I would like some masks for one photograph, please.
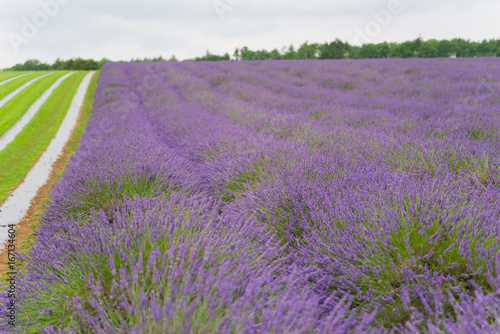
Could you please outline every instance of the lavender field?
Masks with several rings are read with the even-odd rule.
[[[91,119],[77,151],[60,182],[55,185],[22,278],[18,282],[19,333],[71,333],[486,333],[500,331],[500,59],[474,59],[315,61],[107,64],[101,71]]]

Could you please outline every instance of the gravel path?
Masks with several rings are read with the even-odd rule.
[[[90,72],[82,81],[74,97],[66,115],[58,131],[47,148],[33,168],[30,171],[23,182],[7,199],[0,209],[0,245],[1,249],[8,238],[8,224],[16,224],[24,217],[30,206],[32,198],[35,196],[39,188],[45,184],[52,169],[52,166],[57,160],[68,140],[76,124],[85,95],[91,79],[95,72]]]

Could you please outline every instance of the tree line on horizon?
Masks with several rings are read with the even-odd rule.
[[[458,38],[450,40],[441,40],[431,39],[424,42],[420,37],[412,41],[408,41],[401,43],[391,43],[385,42],[376,44],[370,43],[359,46],[352,46],[348,43],[337,39],[333,42],[321,44],[317,43],[304,43],[296,50],[293,45],[280,49],[282,50],[275,49],[271,51],[264,50],[251,50],[247,47],[243,47],[235,50],[234,58],[238,60],[269,60],[292,59],[365,59],[388,58],[435,58],[440,57],[444,58],[449,57],[500,57],[500,39],[496,39],[484,40],[480,42],[471,41]]]
[[[382,42],[377,44],[369,43],[358,46],[353,46],[338,39],[331,42],[322,44],[305,42],[297,49],[292,45],[284,47],[280,50],[276,49],[269,51],[265,49],[259,50],[252,50],[245,46],[234,51],[232,58],[227,52],[223,55],[214,55],[207,51],[205,56],[188,59],[182,61],[219,61],[242,60],[275,60],[298,59],[366,59],[389,58],[415,58],[458,57],[500,57],[500,39],[491,39],[478,42],[457,38],[450,40],[422,40],[419,36],[416,40],[399,43]],[[35,59],[31,59],[22,64],[17,64],[5,70],[16,71],[55,70],[98,70],[105,64],[112,61],[105,58],[99,60],[75,58],[64,61],[59,59],[52,64],[43,63]],[[173,56],[168,60],[160,56],[155,58],[132,59],[131,62],[160,62],[165,61],[178,62],[177,58]],[[122,63],[129,61],[118,61]]]
[[[7,71],[34,71],[38,70],[42,71],[59,70],[98,70],[107,63],[112,61],[106,58],[104,58],[98,61],[91,59],[76,58],[67,60],[64,61],[58,58],[54,63],[50,64],[44,63],[34,59],[27,60],[26,62],[17,64],[10,68],[3,69]],[[150,62],[173,61],[178,61],[174,56],[167,60],[160,56],[155,58],[133,59],[129,61],[118,61],[119,63],[132,62]]]

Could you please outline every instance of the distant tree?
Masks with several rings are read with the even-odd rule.
[[[75,59],[72,65],[71,71],[72,70],[87,70],[86,62],[82,59],[80,58],[76,58],[78,59]]]
[[[274,60],[278,60],[282,59],[282,57],[278,49],[274,48],[276,49],[274,49],[270,52],[268,60],[269,59]]]
[[[266,60],[271,59],[271,53],[268,51],[264,49],[260,50],[258,50],[254,52],[253,56],[253,60]]]
[[[380,57],[383,58],[389,58],[390,54],[390,45],[386,42],[385,42],[378,44],[377,47],[380,53]]]
[[[350,49],[349,53],[348,51],[348,58],[353,59],[361,59],[360,51],[361,47],[357,46],[353,46]]]
[[[349,44],[343,42],[338,39],[330,43],[326,43],[319,47],[319,51],[320,55],[319,56],[320,59],[341,59],[345,58],[351,48]]]
[[[413,43],[408,41],[401,44],[400,45],[400,53],[402,58],[408,58],[415,57],[415,55]]]
[[[482,43],[473,41],[468,41],[468,45],[470,52],[470,56],[468,57],[476,57],[480,56],[480,52],[481,44]]]
[[[319,44],[316,43],[310,44],[306,43],[302,44],[297,51],[297,58],[300,59],[314,59],[318,58],[319,54]]]
[[[438,50],[438,41],[436,40],[427,40],[429,41],[422,42],[419,49],[418,54],[419,57],[424,58],[432,58],[437,57],[439,53]]]
[[[391,58],[402,58],[401,49],[401,45],[397,43],[390,43],[389,46],[389,53],[388,57]]]
[[[470,47],[470,43],[467,41],[463,39],[459,38],[456,38],[451,41],[455,51],[457,57],[470,57],[474,56],[474,55]]]
[[[50,70],[51,66],[45,63],[40,62],[39,60],[34,59],[30,59],[21,64],[17,64],[13,66],[10,70],[17,71],[27,71],[46,70]]]
[[[441,40],[437,42],[437,56],[440,57],[450,57],[453,52],[453,46],[451,42],[447,40]]]
[[[270,52],[264,49],[255,51],[251,50],[247,47],[246,46],[240,49],[240,60],[264,60],[273,59],[272,56],[272,52]],[[279,59],[281,58],[276,58]]]
[[[70,59],[66,61],[62,64],[62,69],[65,70],[72,70],[73,68],[74,60],[72,59]]]
[[[415,56],[417,55],[420,48],[423,42],[421,37],[418,37],[418,38],[411,42],[410,43],[410,48]]]
[[[51,65],[51,69],[54,70],[62,70],[62,66],[64,62],[65,61],[63,61],[59,58],[57,58],[55,62]]]
[[[361,47],[360,52],[360,54],[362,58],[368,59],[377,58],[381,58],[381,49],[378,45],[374,44],[365,44]]]
[[[208,50],[206,54],[204,57],[197,57],[193,60],[196,61],[229,61],[230,59],[230,57],[228,53],[222,56],[210,54],[210,53]]]
[[[290,45],[287,50],[284,47],[283,58],[284,59],[298,59],[298,56],[293,45]]]
[[[101,68],[100,64],[96,61],[91,59],[87,59],[77,58],[75,59],[70,59],[64,62],[61,66],[63,70],[97,70]]]
[[[237,48],[236,48],[234,53],[233,54],[234,59],[236,60],[240,60],[240,50]]]
[[[178,62],[178,60],[175,55],[172,55],[170,59],[167,61],[172,62]]]
[[[477,48],[478,56],[483,56],[487,57],[496,56],[496,51],[498,47],[497,45],[497,41],[493,39],[489,40],[484,40],[480,43],[479,44]]]
[[[245,46],[240,49],[240,60],[254,60],[253,57],[255,54],[255,52],[250,50],[248,47]]]

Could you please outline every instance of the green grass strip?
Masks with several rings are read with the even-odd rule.
[[[2,82],[9,79],[28,73],[31,73],[29,72],[0,72],[0,82]]]
[[[39,76],[49,73],[51,73],[47,71],[43,71],[45,72],[36,72],[32,74],[16,79],[1,86],[0,87],[0,99],[4,98],[6,96],[29,81],[30,81]]]
[[[8,196],[18,185],[38,160],[49,144],[59,128],[63,120],[80,83],[88,72],[86,71],[80,71],[65,79],[61,84],[51,95],[31,121],[15,139],[0,154],[0,203],[3,203]]]
[[[41,79],[37,81],[16,95],[13,99],[0,108],[0,136],[1,136],[20,119],[27,111],[32,104],[59,78],[69,72],[66,71],[62,72],[57,72]]]

